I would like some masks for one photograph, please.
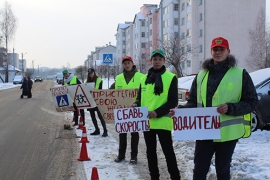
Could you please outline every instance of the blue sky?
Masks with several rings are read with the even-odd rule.
[[[15,37],[9,44],[10,53],[14,47],[15,52],[19,54],[21,59],[21,54],[27,52],[24,57],[27,61],[27,67],[32,67],[32,59],[36,69],[38,65],[42,66],[52,67],[60,67],[69,65],[75,67],[83,64],[90,52],[94,50],[96,46],[104,46],[110,42],[113,45],[117,44],[115,36],[118,23],[122,23],[126,21],[133,21],[134,15],[140,11],[140,7],[144,4],[159,4],[160,0],[138,0],[134,1],[120,0],[82,0],[78,1],[70,0],[41,0],[37,1],[29,0],[8,0],[8,3],[12,5],[12,9],[19,21]],[[270,12],[270,0],[267,0],[267,8]],[[0,3],[1,9],[5,3]]]

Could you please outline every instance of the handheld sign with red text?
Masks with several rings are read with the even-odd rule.
[[[217,107],[209,107],[207,108],[185,108],[175,109],[175,116],[173,117],[174,123],[174,140],[205,140],[220,139],[220,121],[219,114],[217,111]]]
[[[108,123],[114,123],[114,109],[125,108],[129,108],[133,103],[135,98],[137,94],[137,89],[125,89],[117,90],[113,89],[109,89],[107,90],[92,90],[91,93],[103,117],[107,124]]]
[[[90,92],[90,90],[93,90],[94,88],[94,83],[86,83],[84,84],[80,84],[76,85],[68,86],[70,96],[72,97],[75,104],[78,109],[83,109],[92,108],[96,107],[96,104]]]
[[[61,87],[57,87],[51,88],[52,96],[55,106],[57,112],[73,111],[75,110],[73,106],[72,100],[69,94],[68,95],[68,90],[67,86],[59,86]]]
[[[148,108],[146,107],[138,107],[136,108],[130,108],[114,109],[115,129],[117,133],[125,133],[138,132],[149,131],[149,121],[147,117],[148,113]]]

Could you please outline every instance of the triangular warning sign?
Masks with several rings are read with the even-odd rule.
[[[92,107],[90,102],[87,97],[82,87],[80,86],[82,85],[77,85],[76,91],[75,92],[74,101],[78,109],[79,108],[88,107]]]

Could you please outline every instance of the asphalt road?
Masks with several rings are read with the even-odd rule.
[[[29,99],[25,96],[24,99],[20,99],[21,91],[19,86],[14,88],[0,91],[0,180],[50,180],[55,179],[59,180],[76,179],[87,179],[83,167],[83,163],[77,160],[80,152],[79,144],[74,130],[64,130],[63,127],[65,123],[70,123],[70,119],[65,118],[65,113],[57,113],[55,110],[51,95],[49,89],[55,85],[53,81],[43,81],[42,83],[38,82],[33,84],[33,98]]]

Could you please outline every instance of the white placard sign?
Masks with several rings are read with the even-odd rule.
[[[92,108],[96,107],[96,104],[94,100],[92,94],[91,96],[90,90],[93,90],[94,88],[95,83],[83,83],[85,84],[80,84],[76,85],[68,86],[69,93],[73,100],[75,104],[78,109],[83,109]]]
[[[76,110],[74,109],[72,100],[69,94],[68,95],[68,90],[67,86],[58,86],[60,87],[55,87],[50,89],[52,94],[53,101],[55,105],[56,111],[58,112],[72,111]]]
[[[148,113],[148,108],[146,107],[138,107],[134,108],[128,108],[114,109],[114,115],[115,129],[117,133],[123,133],[138,132],[149,131],[149,121],[147,117]]]
[[[174,140],[203,140],[220,139],[220,119],[219,114],[217,111],[217,107],[209,107],[207,108],[185,108],[175,109],[175,116],[173,117],[174,123]]]

